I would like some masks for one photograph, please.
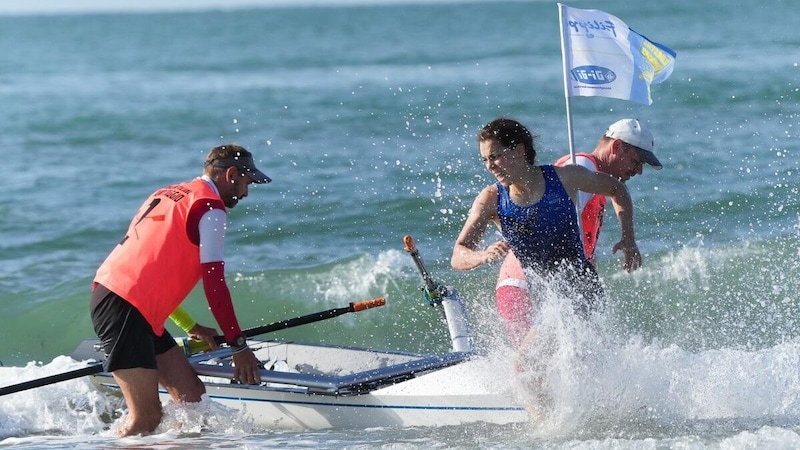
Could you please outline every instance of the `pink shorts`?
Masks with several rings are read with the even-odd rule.
[[[496,290],[496,305],[499,315],[503,321],[512,345],[517,348],[532,326],[532,306],[525,274],[515,256],[510,252],[505,259],[501,267]]]
[[[507,333],[514,347],[518,347],[530,329],[532,324],[532,308],[529,296],[527,291],[513,286],[501,286],[496,291],[496,304],[498,312],[504,322]]]

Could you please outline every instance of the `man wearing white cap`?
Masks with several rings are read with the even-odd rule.
[[[625,182],[633,176],[641,174],[645,163],[659,171],[663,166],[653,152],[654,148],[653,136],[644,124],[637,119],[621,119],[611,125],[599,139],[593,153],[576,153],[576,163],[591,170],[609,174]],[[509,252],[501,267],[496,288],[496,304],[512,342],[516,346],[529,329],[532,322],[532,311],[525,274],[513,253]],[[607,201],[605,196],[579,192],[578,209],[580,216],[584,250],[587,259],[595,264],[595,252]],[[565,155],[554,164],[561,165],[571,164],[571,155]],[[635,271],[638,267],[625,267],[629,271]]]

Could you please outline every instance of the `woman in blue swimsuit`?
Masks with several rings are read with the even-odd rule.
[[[562,167],[536,165],[536,152],[533,135],[519,122],[506,118],[499,118],[484,126],[478,134],[479,152],[487,170],[496,178],[497,182],[483,189],[475,199],[465,223],[456,241],[451,260],[452,267],[457,270],[469,270],[490,262],[501,261],[511,248],[526,270],[546,278],[555,275],[563,277],[577,293],[575,308],[582,313],[587,313],[597,306],[594,302],[602,293],[602,288],[596,273],[584,254],[578,226],[575,203],[579,191],[609,196],[617,206],[615,210],[621,226],[622,238],[612,247],[612,252],[623,251],[623,268],[629,272],[641,266],[641,256],[635,242],[631,199],[624,184],[609,175],[591,171],[579,165],[570,165]],[[503,239],[481,249],[477,248],[491,222],[502,232]]]

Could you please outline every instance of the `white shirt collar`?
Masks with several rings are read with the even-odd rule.
[[[217,187],[213,181],[208,175],[204,174],[200,177],[200,178],[208,184],[215,191],[218,196],[222,196],[221,195]]]

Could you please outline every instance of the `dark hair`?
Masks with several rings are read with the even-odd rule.
[[[505,148],[513,147],[521,143],[524,145],[526,158],[527,162],[532,165],[535,164],[536,154],[536,149],[534,145],[534,140],[539,137],[530,132],[526,127],[516,120],[501,117],[490,122],[483,127],[478,133],[477,137],[479,142],[490,140],[496,140],[499,144]]]
[[[229,167],[235,165],[234,163],[222,164],[217,160],[233,160],[241,158],[252,158],[252,154],[242,146],[234,143],[220,145],[211,149],[205,159],[205,172],[213,178],[223,172]]]

